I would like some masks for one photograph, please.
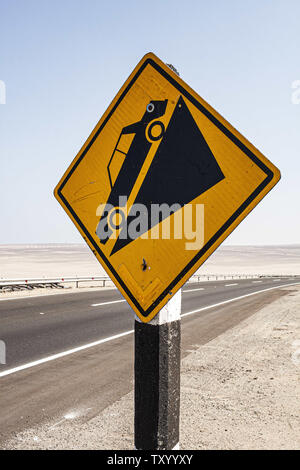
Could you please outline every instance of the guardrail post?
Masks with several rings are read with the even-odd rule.
[[[181,344],[181,322],[180,318],[181,308],[181,290],[179,290],[163,309],[148,323],[142,323],[136,316],[135,327],[135,415],[134,419],[135,439],[135,448],[139,450],[171,450],[179,447],[179,424],[180,402],[180,366]]]

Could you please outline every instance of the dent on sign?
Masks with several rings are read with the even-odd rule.
[[[272,188],[280,178],[280,171],[233,127],[154,54],[149,53],[142,58],[122,87],[55,188],[55,196],[68,214],[104,268],[141,320],[148,323],[165,304]]]

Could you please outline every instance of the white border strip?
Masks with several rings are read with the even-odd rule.
[[[23,370],[48,362],[61,358],[66,356],[101,344],[132,334],[135,330],[130,330],[125,332],[106,338],[78,347],[38,360],[4,371],[0,373],[0,378],[4,377]],[[211,305],[195,310],[182,314],[181,317],[184,317],[223,305],[248,297],[259,294],[264,292],[294,285],[300,284],[300,282],[293,282],[295,283],[286,284],[265,289],[237,297]]]

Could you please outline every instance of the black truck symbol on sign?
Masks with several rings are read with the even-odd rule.
[[[118,206],[120,196],[129,197],[153,142],[161,140],[150,167],[139,190],[134,203],[142,204],[148,209],[145,213],[148,223],[148,229],[151,229],[151,204],[167,204],[171,206],[176,203],[182,207],[224,179],[224,175],[181,95],[173,112],[166,130],[160,118],[164,115],[169,101],[152,101],[147,105],[146,110],[141,120],[123,128],[116,145],[108,166],[108,174],[111,186],[111,191],[107,201],[96,231],[101,243],[105,244],[111,236],[113,232],[111,220],[113,215],[118,213],[122,216],[122,210]],[[110,166],[117,153],[120,140],[125,134],[135,134],[114,184],[111,177]],[[112,250],[111,255],[134,240],[119,236]],[[127,222],[135,217],[129,211]],[[103,237],[103,225],[105,225],[105,237]],[[115,208],[111,211],[111,205]]]

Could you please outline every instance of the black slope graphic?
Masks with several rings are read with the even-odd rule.
[[[148,172],[136,197],[135,204],[142,204],[148,209],[144,211],[143,217],[147,218],[147,223],[141,225],[148,227],[144,231],[144,233],[157,224],[151,225],[151,204],[161,204],[165,203],[171,206],[177,203],[184,206],[222,180],[224,176],[216,160],[191,114],[182,97],[178,101],[166,131]],[[134,240],[122,237],[122,230],[110,254],[113,254]],[[126,226],[138,215],[129,213]],[[143,231],[138,234],[142,235]]]

